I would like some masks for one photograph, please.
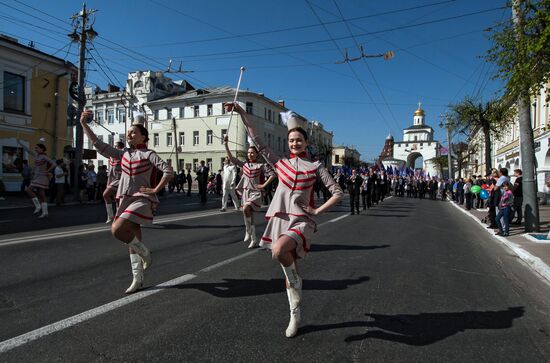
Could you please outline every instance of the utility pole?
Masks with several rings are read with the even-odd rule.
[[[451,147],[451,126],[449,122],[449,118],[447,112],[444,116],[440,114],[440,118],[441,120],[439,125],[440,127],[444,127],[446,128],[447,136],[448,149],[447,153],[448,161],[448,169],[449,173],[448,177],[449,179],[454,177],[452,164]],[[443,122],[444,119],[444,124]]]
[[[522,168],[523,178],[522,186],[523,190],[523,202],[525,225],[525,232],[531,232],[538,231],[540,226],[539,211],[537,200],[537,188],[535,174],[535,163],[534,140],[533,131],[531,126],[530,111],[529,102],[530,104],[529,90],[527,89],[518,96],[517,103],[518,110],[519,134],[520,152]],[[519,0],[513,0],[512,15],[516,31],[516,41],[520,43],[523,24],[522,14],[519,12],[520,8],[520,4]]]
[[[82,10],[72,16],[74,31],[68,36],[72,41],[79,43],[79,57],[78,80],[78,95],[77,100],[78,104],[77,115],[77,121],[75,127],[75,150],[74,161],[73,190],[75,199],[79,200],[80,196],[78,188],[79,169],[82,163],[83,145],[83,130],[79,121],[81,115],[85,108],[86,100],[84,88],[85,78],[86,44],[88,39],[92,40],[98,35],[90,24],[89,28],[87,23],[91,20],[90,15],[94,14],[97,10],[87,10],[84,3]]]
[[[174,134],[175,150],[176,162],[176,166],[175,168],[177,173],[179,173],[179,158],[178,143],[178,139],[176,123],[176,118],[174,117],[172,117],[172,125]]]

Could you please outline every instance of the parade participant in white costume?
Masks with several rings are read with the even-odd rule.
[[[227,207],[227,203],[230,196],[233,203],[236,211],[240,208],[240,204],[236,195],[235,191],[237,172],[236,167],[232,164],[227,156],[224,161],[223,172],[222,189],[223,187],[222,207],[219,211],[225,211]]]
[[[147,149],[148,131],[142,124],[134,124],[127,130],[127,142],[130,148],[120,150],[100,141],[88,125],[87,120],[93,117],[91,110],[82,113],[80,121],[84,131],[88,137],[93,143],[98,152],[107,157],[120,159],[122,172],[117,191],[116,197],[119,202],[119,206],[111,230],[114,237],[128,245],[133,276],[133,281],[125,293],[132,293],[143,287],[143,270],[148,268],[151,264],[151,253],[142,241],[143,239],[140,225],[151,224],[153,220],[153,212],[159,203],[156,193],[163,189],[173,176],[173,170],[152,150]],[[157,170],[163,171],[163,176],[159,183],[155,185]]]
[[[237,166],[242,169],[243,174],[237,188],[242,194],[242,198],[241,205],[243,209],[243,213],[245,224],[245,233],[244,242],[250,241],[248,248],[253,248],[258,246],[260,242],[256,233],[254,219],[254,211],[259,211],[262,203],[262,190],[274,180],[275,176],[271,168],[265,163],[261,163],[257,161],[258,155],[258,151],[256,147],[251,144],[248,149],[247,154],[247,162],[242,162],[234,157],[229,149],[227,135],[224,140],[227,155],[232,164]],[[262,173],[269,176],[267,180],[262,184],[260,181]]]
[[[307,154],[307,133],[302,127],[296,115],[290,112],[282,114],[288,128],[288,147],[290,151],[289,157],[279,157],[263,141],[259,136],[249,120],[245,110],[235,103],[226,104],[229,111],[233,109],[240,115],[246,128],[254,143],[259,146],[259,151],[274,168],[280,180],[266,215],[269,220],[260,245],[271,249],[272,258],[280,263],[285,274],[287,291],[290,308],[290,322],[284,334],[288,337],[294,337],[297,333],[301,317],[302,279],[297,272],[296,264],[297,258],[303,258],[309,249],[311,238],[316,229],[316,222],[311,218],[325,211],[336,204],[343,196],[342,190],[322,164],[318,161],[310,161]],[[316,209],[313,205],[313,187],[319,177],[333,196]]]
[[[25,191],[32,201],[35,207],[34,214],[42,212],[38,218],[44,218],[48,216],[48,206],[45,193],[49,188],[49,181],[53,175],[52,172],[56,165],[50,158],[46,156],[46,148],[44,144],[40,143],[35,146],[34,152],[32,151],[18,140],[17,139],[18,144],[27,151],[28,154],[34,157],[35,161],[35,166],[33,172],[33,176],[30,185],[25,188]]]
[[[111,223],[114,219],[115,211],[114,213],[113,205],[118,187],[122,171],[121,170],[121,160],[111,157],[109,159],[108,173],[108,177],[107,186],[103,194],[108,218],[107,219],[106,224]],[[121,151],[124,147],[124,143],[122,141],[118,141],[114,146]]]

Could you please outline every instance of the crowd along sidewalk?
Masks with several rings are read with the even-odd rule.
[[[539,237],[546,237],[550,228],[550,205],[539,205],[540,228],[540,232],[531,234],[525,232],[523,223],[520,225],[510,224],[509,236],[505,237],[497,235],[493,229],[487,228],[487,225],[481,221],[487,216],[488,212],[487,208],[483,209],[474,209],[466,210],[464,206],[450,201],[452,205],[464,213],[468,215],[487,230],[487,234],[497,241],[505,245],[511,250],[545,280],[550,284],[550,240]]]

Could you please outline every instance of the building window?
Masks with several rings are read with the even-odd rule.
[[[199,144],[199,131],[193,131],[193,144],[194,146]]]
[[[206,143],[207,145],[211,145],[213,142],[213,131],[211,130],[207,130],[206,139]]]
[[[184,118],[184,107],[180,107],[179,110],[179,118]]]
[[[213,169],[212,168],[212,160],[211,158],[207,158],[206,161],[206,165],[209,169],[211,173]]]
[[[159,120],[159,110],[154,110],[154,120]]]
[[[264,108],[264,119],[267,119],[267,108]]]
[[[335,155],[335,163],[338,164],[339,164],[339,155]]]
[[[278,124],[281,125],[282,125],[282,118],[280,114],[278,116]]]
[[[8,111],[23,112],[25,111],[25,77],[15,74],[8,72],[4,72],[3,93],[4,110]]]
[[[107,123],[110,124],[114,124],[114,120],[115,116],[114,110],[110,109],[112,110],[107,110]]]
[[[207,116],[211,116],[213,113],[213,105],[211,104],[207,104]]]
[[[194,109],[194,117],[199,117],[199,106],[194,106],[193,111]]]
[[[124,109],[119,109],[118,112],[118,120],[120,123],[125,122],[126,116],[126,110]]]
[[[246,102],[246,113],[247,113],[251,115],[253,114],[253,103],[251,102]]]
[[[195,173],[199,165],[199,163],[198,159],[193,159],[193,170]]]
[[[120,141],[124,143],[125,141],[126,135],[122,133],[121,133],[117,136],[119,136],[119,140],[116,141]]]
[[[226,114],[226,110],[225,107],[226,103],[222,103],[222,115]]]
[[[271,147],[271,136],[273,135],[269,134],[266,136],[268,136],[267,138],[268,142],[268,146]]]
[[[227,129],[222,129],[221,132],[221,142],[223,145],[226,135],[227,137]]]
[[[180,132],[179,135],[179,145],[184,145],[185,143],[185,134],[184,132]]]
[[[272,111],[270,110],[268,110],[268,120],[271,121],[272,121]]]
[[[173,144],[173,136],[172,132],[168,132],[166,135],[166,146],[172,146]]]
[[[278,137],[278,151],[281,151],[281,137]]]
[[[102,142],[104,141],[103,136],[104,135],[97,135],[98,140]]]
[[[114,145],[114,136],[113,134],[109,134],[108,137],[108,144],[112,146]]]
[[[225,157],[223,157],[222,159],[221,157],[220,168],[222,171],[225,164]]]
[[[154,147],[158,147],[159,145],[159,135],[158,133],[154,133],[153,136],[153,143]]]
[[[170,107],[167,111],[167,119],[170,120],[171,120],[173,116],[172,114],[172,110]]]
[[[99,124],[103,124],[104,122],[104,111],[102,110],[98,110],[96,113],[96,120]]]

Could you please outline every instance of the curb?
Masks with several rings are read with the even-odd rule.
[[[522,260],[533,270],[541,276],[546,282],[550,284],[550,268],[544,261],[525,250],[520,246],[508,240],[504,237],[496,235],[487,230],[484,225],[477,217],[451,202],[454,207],[473,219],[491,236],[503,244],[507,247],[513,252]]]

